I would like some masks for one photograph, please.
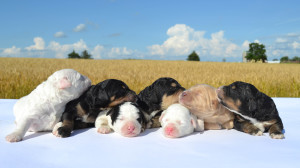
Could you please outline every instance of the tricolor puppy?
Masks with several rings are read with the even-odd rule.
[[[14,142],[21,141],[25,134],[28,130],[33,132],[44,131],[51,131],[56,123],[59,122],[61,116],[65,108],[65,105],[70,101],[77,98],[91,85],[91,80],[87,77],[82,75],[76,71],[71,69],[64,69],[54,73],[45,81],[39,85],[29,95],[25,96],[18,100],[14,106],[14,114],[16,118],[15,122],[17,127],[12,133],[6,136],[6,140],[10,142]]]
[[[170,106],[161,114],[161,115],[159,119],[160,123],[161,123],[164,136],[168,137],[169,138],[176,138],[191,134],[195,131],[203,131],[204,129],[204,124],[203,120],[197,120],[197,118],[192,114],[190,112],[187,108],[179,104],[174,104]]]
[[[100,113],[99,114],[96,120],[95,125],[98,132],[104,134],[110,133],[112,130],[126,137],[132,137],[136,136],[140,133],[143,132],[146,126],[146,120],[143,113],[135,103],[130,102],[126,102],[114,107],[110,110],[107,110]]]
[[[234,124],[234,128],[240,131],[248,133],[254,135],[262,135],[264,131],[269,131],[271,138],[276,139],[284,139],[283,128],[283,124],[278,112],[275,104],[271,98],[258,90],[256,87],[251,84],[237,81],[227,86],[223,86],[218,89],[217,93],[221,104],[234,113],[237,114]]]
[[[119,80],[113,79],[109,79],[94,85],[93,85],[77,99],[69,102],[66,106],[66,108],[62,115],[61,122],[57,123],[53,130],[53,134],[58,137],[69,137],[73,129],[78,129],[92,127],[94,126],[96,118],[101,111],[111,108],[120,104],[124,102],[131,101],[136,101],[136,95],[134,91],[130,90],[128,86],[123,82]]]
[[[233,129],[234,114],[232,113],[227,109],[219,103],[216,92],[216,88],[213,87],[209,85],[204,84],[200,84],[194,86],[180,94],[179,99],[180,104],[181,104],[189,109],[191,113],[195,115],[198,119],[204,120],[204,126],[206,130],[230,129]]]
[[[149,86],[147,87],[138,94],[138,99],[137,103],[145,113],[145,116],[148,122],[148,124],[147,128],[154,128],[159,127],[161,126],[158,120],[160,115],[163,110],[165,110],[171,105],[175,103],[178,103],[178,95],[185,90],[175,79],[171,78],[159,78],[153,83]]]

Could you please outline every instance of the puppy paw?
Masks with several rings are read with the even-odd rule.
[[[57,130],[57,135],[55,136],[65,138],[66,137],[70,137],[72,130],[66,127],[59,127]]]
[[[58,122],[60,123],[57,123],[54,127],[52,131],[52,134],[56,136],[57,137],[61,137],[58,133],[58,128],[62,127],[62,122]]]
[[[259,131],[255,133],[252,133],[252,135],[257,136],[262,136],[263,134],[263,132],[261,131]]]
[[[107,134],[111,132],[111,128],[108,126],[102,126],[98,128],[97,132],[103,134]]]
[[[270,133],[270,137],[273,139],[284,139],[284,134],[278,134],[272,133],[271,135]]]
[[[8,135],[7,135],[5,139],[7,140],[5,141],[12,142],[18,142],[22,140],[22,136],[17,133],[12,133]]]

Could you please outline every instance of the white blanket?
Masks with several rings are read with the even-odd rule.
[[[9,143],[5,141],[5,136],[14,129],[13,105],[17,100],[0,99],[0,168],[13,168],[22,167],[29,168],[64,167],[93,168],[97,167],[102,168],[113,168],[111,167],[130,168],[158,168],[162,167],[183,168],[197,167],[199,168],[228,167],[232,168],[261,167],[267,168],[272,167],[300,168],[300,98],[273,98],[276,104],[285,128],[285,139],[281,140],[272,140],[266,132],[263,136],[253,136],[234,130],[214,130],[206,131],[202,134],[196,133],[182,138],[174,139],[165,138],[160,129],[150,129],[139,135],[138,137],[130,138],[123,137],[115,133],[105,135],[97,133],[95,128],[74,131],[71,137],[67,138],[58,138],[54,136],[49,132],[43,133],[27,133],[23,141],[16,143]]]

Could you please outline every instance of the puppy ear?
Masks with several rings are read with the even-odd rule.
[[[161,123],[163,118],[165,114],[165,112],[164,110],[159,118],[159,122]]]
[[[249,111],[253,111],[257,109],[257,105],[254,99],[250,99],[248,103],[249,109]]]
[[[72,83],[65,77],[63,77],[59,82],[58,84],[59,86],[58,85],[59,89],[64,89],[68,88],[72,86]]]

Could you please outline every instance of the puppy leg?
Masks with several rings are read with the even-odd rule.
[[[245,120],[243,121],[239,121],[235,119],[234,122],[234,129],[236,129],[236,130],[250,134],[250,135],[261,136],[263,135],[263,132],[255,126],[250,122]]]
[[[283,129],[280,125],[279,123],[276,123],[272,125],[271,126],[269,130],[269,136],[270,134],[271,138],[276,139],[282,139],[284,138],[284,134],[282,133]]]
[[[53,134],[58,137],[68,137],[70,136],[74,126],[74,115],[71,113],[63,113],[62,118],[62,122],[60,122],[56,124],[54,129],[53,130]]]
[[[218,124],[216,123],[212,123],[204,122],[204,126],[205,130],[219,130],[223,128]]]
[[[107,114],[99,114],[99,116],[97,118],[95,122],[95,126],[97,130],[97,132],[103,134],[107,134],[111,132],[111,128],[109,126],[108,121],[108,117],[110,117],[105,115]]]
[[[222,124],[222,128],[227,129],[232,129],[234,126],[234,121],[232,120],[230,120]]]
[[[12,133],[6,136],[6,141],[11,142],[16,142],[21,141],[29,128],[31,124],[33,119],[27,118],[23,120],[19,122],[18,121],[17,128]]]

